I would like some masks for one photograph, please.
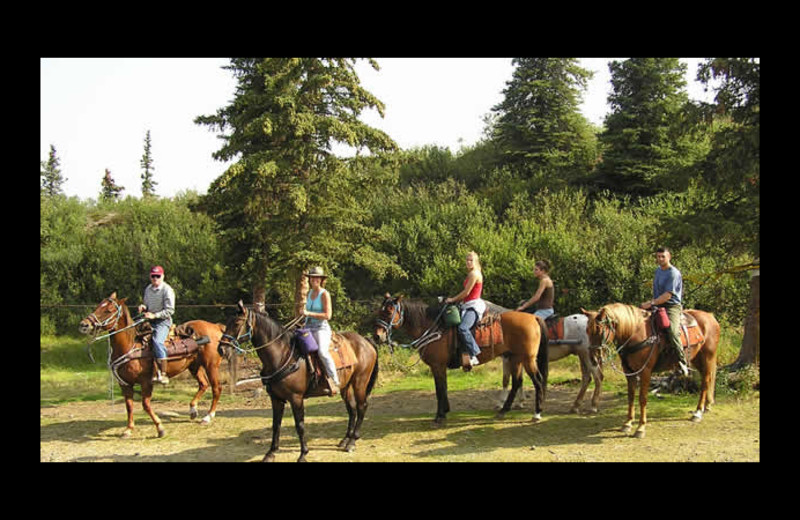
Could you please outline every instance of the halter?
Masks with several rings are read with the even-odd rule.
[[[245,321],[247,325],[247,331],[243,334],[241,334],[235,338],[232,336],[227,334],[223,334],[220,341],[220,345],[229,345],[235,349],[239,354],[244,354],[245,350],[241,348],[240,341],[252,341],[252,334],[253,326],[251,322],[251,315],[249,311],[245,309],[246,316]]]

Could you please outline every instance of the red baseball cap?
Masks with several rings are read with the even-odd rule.
[[[150,275],[162,275],[163,277],[164,271],[163,267],[157,265],[153,267],[150,271]]]

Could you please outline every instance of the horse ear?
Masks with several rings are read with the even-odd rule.
[[[395,301],[398,302],[399,302],[406,296],[403,294],[398,294]]]
[[[238,308],[241,313],[245,313],[245,308],[243,303],[241,299],[240,299],[237,304]]]
[[[127,300],[127,297],[119,300],[116,302],[120,305],[124,305]]]
[[[115,290],[109,297],[110,299],[115,300],[116,300],[117,296],[117,294]]]
[[[390,293],[388,292],[385,293],[385,298],[388,299],[392,298],[391,297]]]

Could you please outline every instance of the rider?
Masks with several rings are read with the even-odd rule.
[[[169,384],[167,373],[167,351],[164,343],[167,338],[172,322],[172,315],[174,314],[176,297],[173,288],[164,281],[164,268],[158,265],[149,270],[151,283],[145,288],[143,302],[138,308],[139,313],[144,311],[144,318],[149,319],[152,327],[152,342],[155,360],[155,374],[153,380],[163,384]]]
[[[462,302],[461,313],[461,322],[458,326],[457,332],[470,357],[470,367],[479,364],[477,357],[480,353],[480,349],[470,330],[474,324],[479,322],[486,310],[486,304],[481,298],[483,278],[479,257],[476,252],[472,251],[466,255],[466,268],[468,273],[463,285],[463,290],[453,297],[446,298],[445,303]]]
[[[324,287],[326,277],[321,267],[314,267],[305,275],[309,280],[310,289],[308,293],[306,305],[302,314],[307,317],[307,324],[318,346],[318,353],[327,375],[332,397],[338,394],[340,383],[335,363],[329,351],[332,336],[332,332],[328,322],[332,315],[332,304],[330,294]]]
[[[679,270],[670,264],[671,253],[667,247],[659,247],[656,251],[656,259],[658,266],[655,271],[653,286],[653,299],[641,304],[642,309],[651,309],[656,306],[661,306],[665,308],[670,321],[670,327],[667,334],[668,342],[677,353],[679,362],[679,370],[684,376],[688,376],[688,367],[680,338],[680,322],[682,310],[682,276]]]
[[[537,291],[531,298],[515,309],[517,311],[522,311],[535,303],[537,308],[534,314],[545,319],[554,314],[553,303],[554,305],[554,285],[549,275],[550,265],[546,260],[540,260],[535,263],[534,274],[539,280],[539,285]]]

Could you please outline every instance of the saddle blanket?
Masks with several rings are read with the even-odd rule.
[[[477,343],[480,348],[491,348],[495,345],[503,343],[503,335],[500,320],[500,315],[487,312],[477,325],[473,329],[473,334]]]

